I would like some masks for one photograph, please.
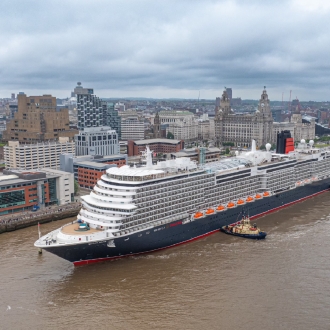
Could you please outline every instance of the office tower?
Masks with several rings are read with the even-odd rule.
[[[228,97],[230,102],[232,101],[232,88],[226,88]]]

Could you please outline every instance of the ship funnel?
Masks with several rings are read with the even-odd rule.
[[[153,151],[150,151],[149,146],[146,146],[146,150],[145,151],[141,151],[143,158],[144,156],[144,160],[146,163],[146,167],[148,168],[152,168],[153,165],[152,160],[152,155]]]
[[[252,144],[251,149],[252,152],[256,152],[256,142],[253,138],[252,140]]]

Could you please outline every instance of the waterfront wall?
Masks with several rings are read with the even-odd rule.
[[[24,228],[35,225],[63,219],[76,216],[79,212],[81,208],[81,203],[73,203],[63,206],[49,207],[39,210],[35,212],[29,211],[21,213],[16,213],[0,217],[0,234],[6,232],[12,231]]]

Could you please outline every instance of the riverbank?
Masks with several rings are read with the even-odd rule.
[[[39,210],[35,212],[29,211],[9,215],[5,215],[0,217],[0,234],[6,232],[14,231],[20,229],[35,225],[59,220],[76,216],[79,212],[81,208],[81,203],[72,203],[67,205],[47,207],[43,209]]]

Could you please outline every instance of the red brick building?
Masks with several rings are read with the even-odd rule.
[[[165,139],[160,138],[156,139],[151,139],[132,141],[133,140],[128,141],[127,149],[127,153],[129,157],[134,156],[141,156],[141,151],[145,151],[147,145],[150,149],[157,154],[160,153],[164,154],[171,153],[179,152],[180,150],[184,149],[184,140],[179,140]]]
[[[107,169],[117,164],[112,165],[105,163],[100,163],[89,161],[80,161],[82,162],[77,162],[74,164],[74,168],[75,176],[77,181],[80,186],[89,189],[93,189],[97,182],[101,177],[104,173],[105,174]]]

